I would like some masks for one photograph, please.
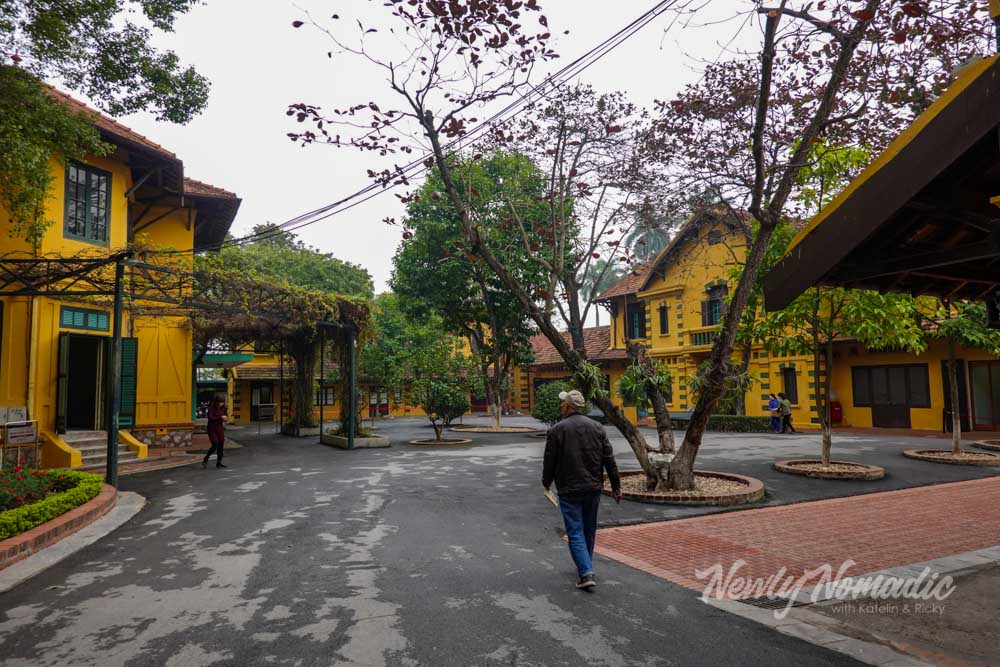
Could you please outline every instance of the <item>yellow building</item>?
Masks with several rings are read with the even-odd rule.
[[[709,210],[688,222],[655,260],[636,269],[597,298],[610,309],[612,325],[586,330],[588,357],[605,370],[613,399],[621,406],[616,383],[627,363],[626,350],[629,341],[643,342],[652,357],[662,360],[674,376],[668,405],[672,413],[682,415],[694,407],[695,399],[685,387],[709,354],[726,306],[727,294],[736,286],[728,277],[748,248],[742,224],[727,223],[727,217]],[[870,351],[849,339],[835,344],[830,397],[840,410],[837,426],[905,428],[941,431],[950,424],[950,404],[944,369],[947,354],[946,345],[934,342],[924,354]],[[816,384],[810,356],[772,356],[761,345],[750,349],[749,370],[757,380],[745,397],[746,415],[767,416],[768,393],[784,392],[792,402],[793,422],[797,427],[818,428],[815,406]],[[1000,430],[1000,361],[985,351],[959,349],[960,412],[965,430]],[[516,389],[531,408],[535,386],[547,380],[565,378],[569,375],[554,349],[542,337],[536,337],[535,364],[518,371]],[[641,423],[648,420],[644,408],[625,407],[628,418]],[[742,351],[734,351],[734,363],[742,363]]]
[[[234,422],[244,424],[276,421],[279,414],[288,416],[291,409],[291,394],[296,366],[288,357],[270,352],[253,352],[248,360],[233,367],[228,373],[227,393],[229,398],[230,416]],[[406,403],[406,393],[403,388],[381,389],[365,386],[362,382],[359,386],[359,411],[362,419],[376,419],[390,417],[425,417],[423,409]],[[317,372],[314,389],[313,417],[318,420],[322,414],[324,421],[339,420],[341,390],[338,365],[326,359],[323,372]]]
[[[109,118],[60,93],[52,93],[70,107],[89,113],[103,140],[115,146],[112,155],[62,164],[54,158],[51,163],[54,179],[44,216],[53,223],[44,234],[37,252],[23,239],[11,237],[9,215],[0,207],[0,254],[4,259],[108,257],[132,243],[145,247],[188,250],[216,245],[224,239],[241,203],[235,194],[185,177],[181,160],[165,148]],[[3,296],[0,290],[0,411],[37,420],[44,439],[43,466],[98,465],[103,459],[105,409],[104,382],[113,315],[108,296]],[[124,312],[123,331],[121,420],[124,456],[145,455],[146,445],[177,445],[189,442],[193,424],[193,387],[192,336],[187,316],[142,316],[142,301],[136,300]],[[169,260],[174,268],[190,268],[193,255],[181,253]],[[137,275],[129,268],[125,284]],[[4,290],[8,292],[22,285],[8,284]]]

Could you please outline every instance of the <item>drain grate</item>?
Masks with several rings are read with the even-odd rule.
[[[811,601],[801,601],[795,600],[790,603],[789,599],[778,596],[761,596],[757,597],[736,599],[736,602],[764,609],[780,609],[788,606],[795,607],[805,606],[811,604]]]

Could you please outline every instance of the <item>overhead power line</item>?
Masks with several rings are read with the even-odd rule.
[[[531,104],[547,97],[566,83],[581,74],[614,50],[676,4],[680,0],[661,0],[648,10],[596,46],[546,78],[523,95],[512,101],[460,137],[453,140],[443,147],[447,150],[463,145],[473,144],[490,128],[500,123],[507,122]],[[231,246],[239,246],[265,240],[321,222],[361,204],[391,189],[396,186],[373,183],[353,193],[317,209],[301,214],[265,231],[224,242],[218,245],[196,248],[186,251],[163,251],[164,253],[177,252],[197,252]],[[397,169],[397,174],[411,180],[419,177],[431,170],[424,163],[434,154],[426,154]]]

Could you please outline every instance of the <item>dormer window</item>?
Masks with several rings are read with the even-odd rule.
[[[722,239],[722,233],[718,230],[712,230],[707,234],[708,245],[715,245],[721,243]]]
[[[67,166],[66,179],[64,233],[65,237],[99,245],[107,245],[110,213],[111,173],[77,162],[69,162]]]

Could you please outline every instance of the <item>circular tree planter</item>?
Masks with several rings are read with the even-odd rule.
[[[991,440],[989,441],[978,441],[972,444],[973,446],[979,449],[996,452],[1000,452],[1000,441],[996,440]]]
[[[509,426],[502,426],[499,428],[484,426],[457,426],[449,428],[452,431],[462,433],[483,433],[488,434],[492,433],[499,434],[504,434],[508,433],[517,434],[531,434],[544,432],[544,430],[531,427]]]
[[[626,472],[621,474],[623,498],[639,502],[664,504],[726,506],[753,503],[758,502],[764,498],[764,487],[761,481],[753,478],[735,474],[700,470],[694,472],[696,489],[691,491],[678,491],[658,492],[645,490],[646,476],[642,471]],[[605,481],[604,492],[607,496],[612,494],[609,482]]]
[[[474,442],[470,439],[449,439],[445,438],[440,440],[434,439],[420,439],[408,441],[411,444],[417,445],[432,446],[436,445],[440,446],[455,445],[465,445]]]
[[[1000,452],[974,452],[964,451],[957,455],[949,450],[914,450],[904,450],[903,455],[909,458],[936,463],[959,465],[985,466],[1000,465]]]
[[[859,480],[869,481],[882,479],[885,475],[885,469],[878,466],[842,461],[831,461],[829,465],[824,466],[821,460],[785,460],[774,463],[774,468],[780,472],[822,479]]]

